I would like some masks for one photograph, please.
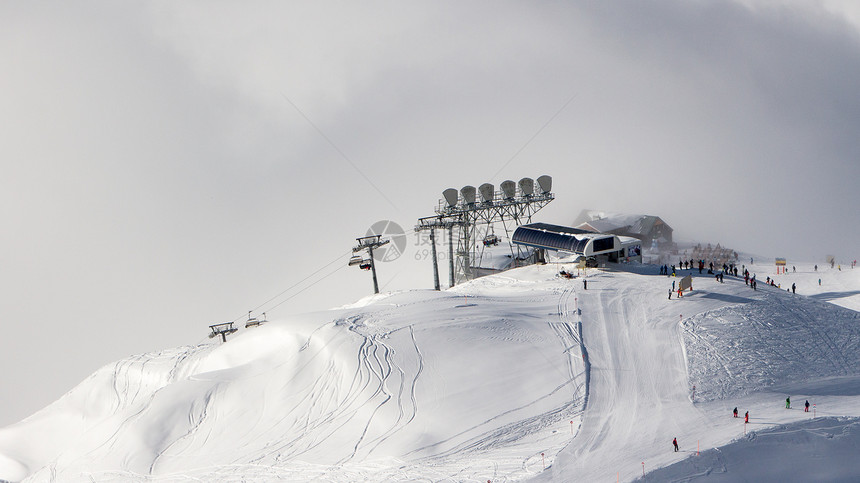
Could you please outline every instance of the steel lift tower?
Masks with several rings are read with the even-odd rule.
[[[357,238],[358,243],[352,250],[354,254],[350,259],[349,266],[358,265],[362,269],[371,270],[374,288],[374,293],[378,294],[379,290],[373,254],[374,249],[389,243],[391,239],[382,240],[380,235],[374,235]],[[360,255],[355,254],[366,250],[368,252],[368,258],[365,259]]]
[[[434,288],[439,289],[438,267],[435,249],[435,230],[448,230],[449,240],[449,285],[473,278],[475,274],[473,268],[479,266],[483,255],[483,248],[499,244],[499,238],[492,230],[495,223],[501,223],[508,239],[512,257],[519,257],[521,248],[517,247],[515,252],[510,240],[511,230],[522,224],[531,222],[531,217],[554,199],[551,176],[544,175],[537,178],[538,191],[535,190],[535,180],[525,177],[517,183],[508,179],[501,183],[499,192],[491,183],[485,183],[476,188],[468,185],[458,190],[451,188],[445,190],[435,209],[437,215],[419,219],[414,231],[430,231],[434,272]],[[479,226],[485,227],[479,250]],[[453,245],[455,232],[457,236],[457,249],[455,254]]]

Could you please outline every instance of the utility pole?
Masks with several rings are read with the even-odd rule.
[[[431,228],[430,230],[430,234],[431,250],[433,266],[434,282],[434,289],[439,292],[440,289],[440,284],[439,279],[437,257],[435,239],[435,229]]]
[[[433,265],[434,285],[434,290],[440,290],[440,282],[438,262],[435,233],[435,229],[448,230],[449,256],[449,286],[453,287],[455,283],[455,274],[453,240],[453,231],[459,222],[448,217],[438,215],[419,219],[419,223],[414,228],[415,232],[430,231],[430,236],[431,252]]]
[[[449,228],[449,287],[453,287],[455,284],[454,251],[453,244],[453,232],[454,228],[453,225]]]
[[[374,260],[373,255],[373,247],[371,244],[368,248],[371,267],[373,284],[374,288],[374,293],[377,294],[379,293],[378,283]]]

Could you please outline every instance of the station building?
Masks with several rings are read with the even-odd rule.
[[[642,241],[636,238],[605,233],[595,233],[583,229],[542,223],[534,223],[526,225],[520,225],[513,233],[512,242],[518,245],[579,256],[599,262],[642,261]]]

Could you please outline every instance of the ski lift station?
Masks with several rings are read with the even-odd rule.
[[[554,251],[563,254],[578,255],[587,259],[593,258],[600,262],[642,261],[641,250],[641,240],[631,237],[602,233],[595,233],[580,229],[542,223],[534,223],[520,226],[513,233],[512,242],[517,245],[524,246],[546,251]]]

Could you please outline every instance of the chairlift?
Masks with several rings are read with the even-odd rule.
[[[360,268],[364,270],[370,270],[372,266],[372,263],[370,259],[365,259],[360,262],[359,267]]]
[[[245,324],[245,328],[247,328],[260,325],[263,321],[251,316],[251,311],[249,311],[248,319]]]
[[[487,235],[483,238],[483,244],[485,247],[494,246],[498,245],[500,241],[499,237],[496,234],[492,233]]]
[[[359,255],[355,255],[350,258],[348,265],[350,266],[359,265],[363,260],[361,256]]]
[[[214,338],[219,336],[222,338],[222,342],[226,342],[226,335],[231,334],[239,330],[233,327],[233,322],[227,322],[225,323],[214,324],[209,326],[212,332],[209,334],[209,338]]]

